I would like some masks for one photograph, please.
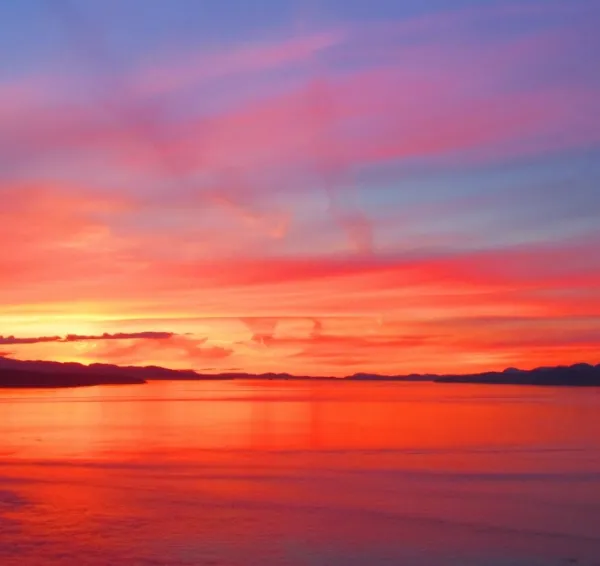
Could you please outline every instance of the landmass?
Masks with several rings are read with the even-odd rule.
[[[55,388],[78,387],[100,385],[141,384],[147,383],[143,379],[128,377],[95,375],[86,373],[61,373],[39,372],[24,370],[10,370],[0,369],[0,388]]]
[[[426,381],[438,383],[471,383],[488,384],[558,386],[600,386],[600,364],[594,365],[583,363],[566,366],[540,367],[528,370],[523,370],[515,368],[508,368],[502,371],[495,371],[470,374],[445,374],[441,375],[431,374],[421,374],[399,375],[394,376],[370,374],[357,374],[347,377],[346,380],[367,381]]]
[[[530,370],[521,370],[514,368],[509,368],[501,372],[490,372],[468,375],[451,375],[439,376],[434,380],[441,383],[474,383],[497,384],[524,385],[565,386],[600,386],[600,365],[593,365],[581,363],[569,366],[541,367]]]
[[[0,388],[59,388],[108,385],[143,384],[147,382],[140,375],[108,369],[94,368],[80,364],[65,364],[57,362],[32,362],[0,358]]]
[[[252,374],[240,372],[230,372],[214,374],[201,373],[191,370],[177,370],[154,366],[121,366],[109,364],[94,364],[66,363],[47,361],[24,361],[6,357],[0,357],[0,387],[70,387],[109,384],[142,384],[148,381],[163,380],[178,381],[259,380],[278,381],[327,380],[339,382],[390,382],[474,383],[485,384],[564,386],[600,386],[600,364],[594,365],[583,363],[567,366],[541,367],[529,370],[509,368],[499,372],[487,372],[461,375],[445,374],[426,374],[384,375],[364,373],[358,373],[344,377],[295,375],[287,373],[270,373]]]

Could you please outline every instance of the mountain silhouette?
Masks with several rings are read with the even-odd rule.
[[[89,365],[48,361],[24,361],[0,356],[0,387],[67,387],[109,384],[141,384],[153,380],[254,380],[292,381],[297,380],[323,380],[375,382],[387,381],[408,382],[463,383],[563,386],[600,386],[600,365],[593,365],[582,363],[569,366],[541,367],[530,370],[522,370],[515,368],[508,368],[500,372],[486,372],[471,374],[426,374],[386,375],[359,373],[341,378],[322,376],[303,376],[286,373],[271,373],[253,374],[238,372],[211,374],[199,373],[192,370],[177,370],[154,366],[122,366],[98,363]]]

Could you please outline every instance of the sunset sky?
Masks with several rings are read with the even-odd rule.
[[[143,0],[19,0],[0,4],[0,355],[16,358],[163,366],[204,371],[279,371],[315,375],[345,375],[354,373],[463,372],[600,360],[600,2],[593,0],[226,0],[222,2]]]

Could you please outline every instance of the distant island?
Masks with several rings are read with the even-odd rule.
[[[0,388],[56,388],[79,387],[101,385],[112,385],[143,384],[147,381],[139,375],[132,372],[123,371],[117,366],[108,365],[104,368],[77,364],[41,361],[23,361],[0,357]]]
[[[550,386],[600,386],[600,364],[596,365],[581,363],[568,366],[541,367],[530,370],[522,370],[515,368],[508,368],[500,372],[487,372],[458,375],[415,374],[391,376],[366,374],[356,374],[344,379],[355,381],[426,381],[438,383],[471,383],[497,385],[527,385]]]
[[[468,375],[451,375],[437,376],[435,381],[441,383],[471,383],[494,384],[521,385],[566,386],[600,386],[600,364],[595,366],[589,364],[581,363],[569,366],[541,367],[530,370],[521,370],[514,368],[509,368],[501,372],[490,372]]]
[[[582,363],[569,366],[542,367],[529,370],[510,368],[500,372],[489,372],[460,375],[415,374],[401,375],[386,375],[359,373],[343,377],[315,376],[301,376],[284,373],[274,373],[252,374],[237,372],[214,374],[199,373],[192,370],[177,370],[154,366],[121,366],[109,364],[95,364],[65,363],[46,361],[24,361],[0,356],[0,388],[48,388],[88,386],[97,385],[141,384],[155,380],[187,381],[254,380],[283,381],[322,380],[352,382],[391,382],[474,383],[496,385],[580,386],[600,386],[600,364],[594,365]]]

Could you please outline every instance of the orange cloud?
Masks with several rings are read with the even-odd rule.
[[[207,340],[174,335],[169,337],[153,340],[135,339],[123,342],[101,342],[100,345],[87,353],[88,358],[114,363],[130,365],[145,365],[150,359],[154,363],[171,363],[175,360],[180,364],[197,367],[199,363],[219,361],[230,357],[233,351],[229,348],[206,344]]]

